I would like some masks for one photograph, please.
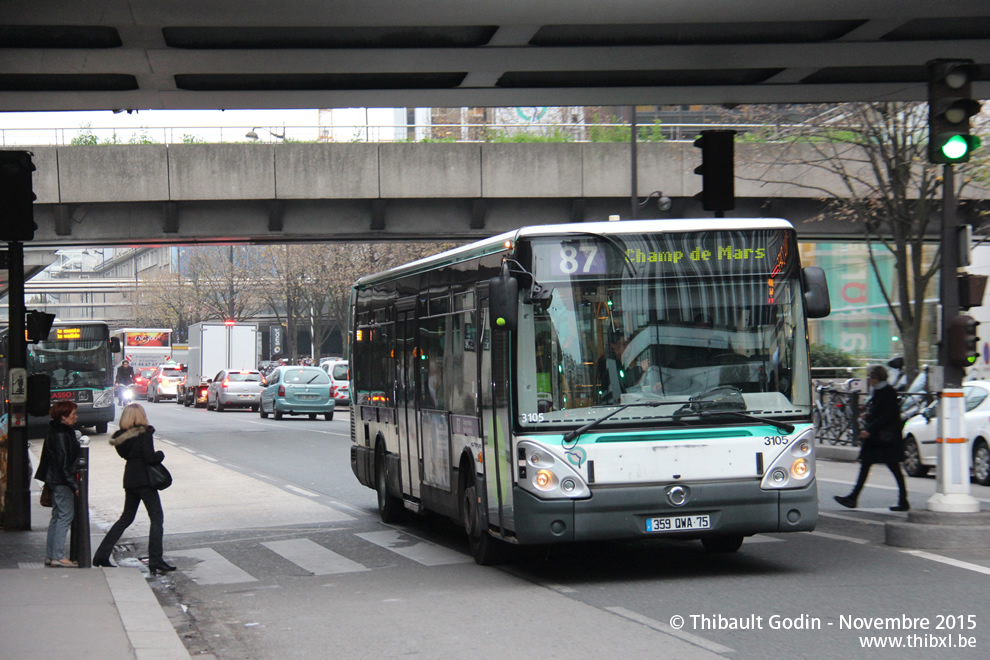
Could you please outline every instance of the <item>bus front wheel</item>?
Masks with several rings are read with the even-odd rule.
[[[384,523],[394,523],[400,520],[403,505],[400,500],[388,492],[386,461],[386,455],[383,442],[378,442],[375,454],[375,480],[378,506],[381,518]]]
[[[461,496],[461,513],[462,523],[468,538],[470,548],[476,562],[480,565],[490,565],[499,563],[504,560],[506,548],[504,542],[492,536],[487,529],[482,529],[482,520],[475,476],[471,473],[464,484]]]
[[[703,546],[708,553],[732,553],[737,551],[743,543],[743,535],[725,535],[721,536],[706,537],[701,539]]]

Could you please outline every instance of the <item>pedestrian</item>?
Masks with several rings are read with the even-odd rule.
[[[903,426],[896,391],[887,381],[888,373],[882,365],[874,365],[868,369],[867,375],[873,393],[867,404],[867,408],[864,417],[865,425],[858,436],[861,440],[861,447],[859,459],[861,466],[857,482],[852,492],[846,496],[835,496],[835,500],[844,507],[856,508],[858,497],[864,486],[872,465],[878,463],[886,464],[895,477],[899,492],[898,505],[890,507],[890,511],[909,511],[909,506],[905,480],[900,464],[904,457]]]
[[[51,420],[44,443],[35,479],[43,481],[51,492],[52,512],[47,535],[45,565],[53,567],[76,567],[78,563],[65,557],[65,539],[74,517],[75,498],[80,493],[75,464],[79,453],[79,446],[73,427],[77,420],[77,404],[66,401],[58,401],[51,406],[49,413]]]
[[[148,568],[154,574],[176,570],[174,566],[167,564],[163,558],[163,511],[158,490],[151,486],[146,466],[160,464],[164,458],[164,452],[155,450],[153,436],[155,430],[148,421],[145,410],[138,403],[131,403],[125,407],[121,415],[118,431],[113,434],[109,441],[120,457],[126,460],[123,478],[125,497],[124,509],[120,517],[109,530],[94,555],[93,566],[104,567],[113,567],[110,558],[115,545],[125,530],[134,520],[139,503],[143,502],[150,520],[148,548],[149,557]]]

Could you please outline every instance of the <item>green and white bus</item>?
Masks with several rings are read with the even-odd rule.
[[[584,223],[526,227],[358,280],[353,287],[350,331],[352,468],[360,483],[376,490],[381,517],[389,523],[405,510],[438,512],[463,524],[478,563],[496,562],[508,545],[663,537],[700,539],[708,551],[734,552],[749,534],[813,530],[818,515],[807,320],[829,314],[827,285],[821,268],[800,268],[795,232],[789,221],[774,219],[691,219]]]
[[[113,389],[113,351],[119,351],[117,340],[111,340],[108,324],[102,322],[54,322],[47,339],[35,344],[27,343],[27,371],[29,375],[38,374],[49,375],[50,382],[51,401],[71,401],[77,403],[78,427],[94,427],[97,433],[106,433],[115,416]],[[46,416],[31,416],[28,421],[32,436],[39,430],[43,434],[51,420]],[[8,329],[0,330],[0,341],[5,371],[8,352]]]

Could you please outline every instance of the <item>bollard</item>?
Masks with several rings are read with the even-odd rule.
[[[82,434],[79,438],[80,449],[76,465],[77,476],[79,484],[79,494],[75,501],[75,513],[71,529],[70,558],[78,563],[79,568],[92,568],[89,509],[88,504],[88,481],[89,437]]]

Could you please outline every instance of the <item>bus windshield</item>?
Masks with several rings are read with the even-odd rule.
[[[27,361],[28,372],[34,374],[46,374],[50,376],[52,389],[102,389],[112,384],[112,377],[106,327],[95,326],[63,327],[52,327],[48,340],[35,344],[28,344]]]
[[[522,426],[574,426],[608,414],[610,407],[637,402],[670,402],[670,406],[626,408],[608,419],[606,424],[640,422],[680,424],[675,403],[732,397],[732,410],[764,417],[809,415],[811,403],[805,317],[793,234],[780,230],[639,235],[617,234],[607,237],[535,238],[530,246],[532,271],[541,285],[554,290],[548,305],[524,305],[518,332],[518,402]]]

